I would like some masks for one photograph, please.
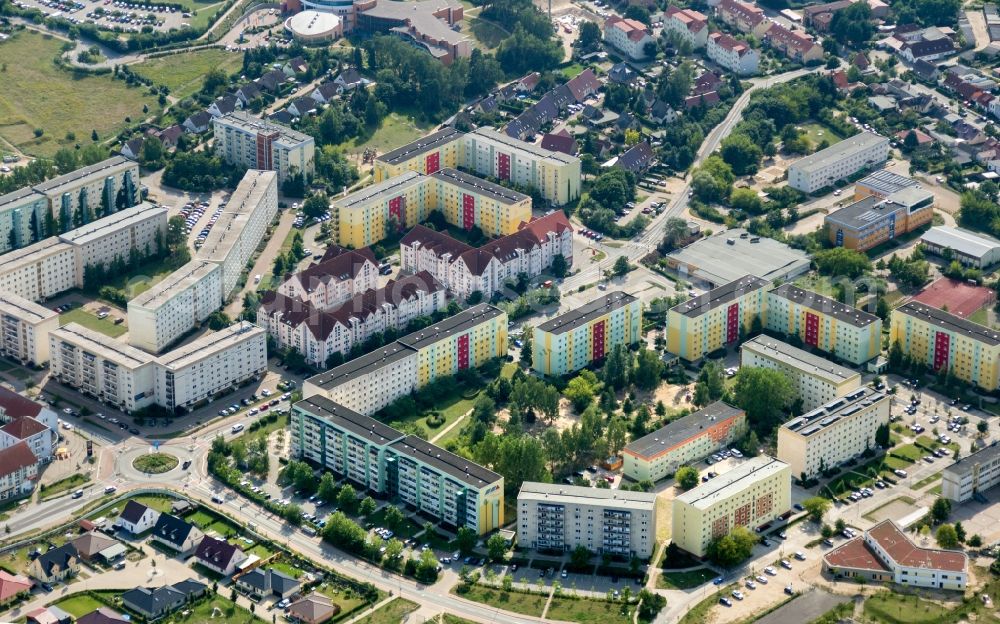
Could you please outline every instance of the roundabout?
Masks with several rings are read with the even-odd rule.
[[[177,467],[180,460],[175,456],[171,454],[163,452],[153,452],[140,455],[132,461],[133,468],[140,472],[147,474],[162,474],[170,471]]]

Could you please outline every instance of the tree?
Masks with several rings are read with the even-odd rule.
[[[824,275],[839,276],[855,279],[864,273],[871,270],[871,264],[866,255],[855,250],[842,247],[836,247],[831,249],[818,251],[814,254],[813,259],[818,271]]]
[[[693,488],[697,486],[699,482],[699,473],[694,467],[688,466],[682,466],[675,472],[675,479],[678,486],[685,491]]]
[[[320,193],[308,196],[302,203],[302,211],[307,217],[314,218],[319,218],[324,216],[330,209],[330,205],[328,197],[325,194]]]
[[[982,546],[983,542],[982,538],[979,534],[974,534],[969,538],[967,543],[969,547],[974,548],[978,548]]]
[[[632,372],[632,380],[639,389],[650,391],[655,389],[660,383],[662,372],[663,374],[664,364],[661,358],[655,351],[642,347],[636,355],[636,362]]]
[[[806,511],[810,520],[817,523],[821,523],[825,514],[830,508],[831,504],[829,500],[819,496],[804,499],[801,504]]]
[[[591,557],[591,552],[584,545],[580,544],[571,552],[570,565],[574,570],[583,570],[588,564]]]
[[[727,136],[721,143],[721,157],[732,168],[732,172],[738,176],[755,174],[763,154],[761,148],[745,134],[738,133]]]
[[[732,208],[746,212],[753,215],[760,214],[763,210],[763,204],[758,194],[755,190],[748,188],[739,188],[733,190],[729,199],[729,203]]]
[[[503,536],[498,533],[494,533],[486,542],[488,557],[492,562],[502,562],[507,552],[508,545],[507,541]]]
[[[580,413],[592,402],[596,392],[596,378],[592,372],[584,370],[581,374],[570,380],[562,394],[572,403],[574,410]],[[589,373],[589,377],[594,377],[593,383],[585,373]]]
[[[752,548],[757,542],[756,536],[743,526],[735,526],[730,533],[711,540],[707,546],[706,553],[710,560],[720,566],[728,568],[735,566],[748,558],[752,552]]]
[[[561,254],[556,254],[552,259],[550,270],[555,277],[560,278],[565,277],[568,271],[568,266],[566,258]],[[590,23],[589,21],[584,23]]]
[[[648,25],[651,23],[651,18],[649,10],[645,7],[641,5],[631,5],[625,10],[624,17],[627,19],[633,19]]]
[[[946,549],[958,548],[959,542],[958,537],[954,525],[948,524],[942,524],[937,530],[935,534],[936,540],[939,546]]]
[[[984,420],[980,420],[977,424],[977,430],[981,435],[985,436],[989,429],[988,422]]]
[[[725,389],[722,368],[715,362],[710,361],[703,366],[695,386],[695,390],[693,398],[693,403],[699,407],[703,407],[719,399],[723,396]]]
[[[457,532],[456,537],[456,543],[460,552],[465,556],[470,555],[473,551],[478,540],[478,536],[475,531],[466,527],[460,527]]]
[[[338,495],[337,500],[338,507],[348,513],[353,513],[358,503],[358,498],[355,490],[353,486],[349,484],[345,484],[341,489]]]
[[[432,583],[437,580],[439,563],[434,554],[433,550],[429,549],[421,552],[414,575],[418,581],[425,583]]]
[[[960,543],[965,543],[967,535],[965,530],[961,522],[955,522],[954,526],[956,534],[957,540]]]
[[[937,497],[932,505],[931,512],[932,516],[936,522],[944,522],[950,515],[952,508],[951,501],[942,497]]]
[[[337,496],[337,488],[336,483],[331,473],[325,472],[322,476],[317,490],[317,494],[320,499],[328,503],[333,502]]]
[[[366,496],[361,502],[359,508],[359,512],[362,516],[367,517],[371,515],[376,511],[377,505],[374,499],[370,496]]]
[[[580,51],[586,53],[594,50],[599,46],[602,39],[602,35],[600,27],[597,23],[587,20],[583,20],[580,27],[576,44]]]
[[[164,155],[164,150],[163,145],[160,139],[156,137],[147,137],[143,142],[140,159],[143,165],[148,168],[158,168],[163,165]]]
[[[616,276],[623,276],[628,273],[631,268],[627,258],[623,255],[617,258],[614,264],[612,269],[612,273]]]
[[[405,521],[405,517],[400,509],[397,506],[391,505],[386,507],[383,516],[383,521],[386,527],[394,531],[398,531],[403,525]]]
[[[201,92],[210,96],[214,96],[219,90],[224,88],[228,83],[228,78],[223,70],[216,68],[209,71],[204,77]]]
[[[829,25],[829,30],[833,38],[839,43],[857,48],[868,42],[875,33],[875,26],[871,18],[871,8],[865,3],[856,3],[834,13]]]
[[[824,539],[828,539],[834,535],[834,529],[828,524],[823,524],[821,528],[821,535]]]
[[[783,421],[783,412],[792,405],[797,395],[796,390],[787,374],[778,370],[750,367],[743,367],[736,373],[733,395],[735,403],[746,411],[751,428],[762,431],[771,431]]]

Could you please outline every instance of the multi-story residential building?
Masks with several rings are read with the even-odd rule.
[[[265,374],[267,366],[266,330],[248,322],[242,321],[226,328],[208,334],[158,358],[156,370],[156,394],[158,403],[170,410],[180,407],[189,408],[203,401],[210,400],[219,393],[233,388],[247,380]]]
[[[39,242],[4,254],[0,258],[0,291],[16,295],[31,301],[43,301],[62,292],[80,286],[76,280],[77,250],[71,245],[60,241],[55,237],[50,237]]]
[[[757,74],[760,57],[759,52],[747,44],[721,32],[714,32],[707,38],[706,53],[708,58],[722,67],[741,76]]]
[[[885,582],[905,586],[964,591],[968,583],[968,556],[960,550],[946,550],[925,548],[915,545],[893,520],[886,519],[867,530],[864,534],[849,541],[826,553],[823,558],[823,571],[836,579],[851,578],[866,582]]]
[[[375,257],[370,249],[349,250],[332,243],[318,263],[288,277],[277,289],[277,293],[289,298],[308,302],[317,310],[329,310],[360,294],[377,288],[379,268]]]
[[[771,22],[761,38],[763,43],[780,52],[792,60],[803,64],[821,60],[824,53],[821,45],[802,31],[787,28],[775,22]]]
[[[657,430],[629,443],[622,451],[625,476],[637,481],[649,480],[657,481],[673,474],[681,466],[695,463],[721,449],[727,448],[741,438],[747,431],[745,411],[720,401],[709,405],[693,413],[671,422]]]
[[[272,171],[248,170],[227,203],[222,213],[197,253],[197,258],[221,265],[222,295],[224,300],[230,296],[277,213],[278,176]]]
[[[359,294],[335,307],[323,310],[311,303],[273,292],[265,294],[258,309],[257,324],[265,328],[281,348],[291,348],[303,354],[308,362],[322,368],[330,357],[336,353],[347,354],[354,345],[362,344],[371,337],[389,330],[402,331],[417,317],[430,316],[446,307],[445,289],[428,272],[420,272],[414,275],[390,281],[382,288],[369,290]]]
[[[34,190],[47,198],[49,210],[60,232],[64,232],[102,217],[108,217],[118,210],[133,206],[139,202],[139,164],[121,156],[117,156],[82,168],[34,186]],[[54,231],[47,234],[54,235]]]
[[[182,266],[149,289],[128,302],[129,344],[152,353],[158,353],[206,319],[223,305],[221,265],[204,260],[195,259]]]
[[[463,164],[463,140],[464,134],[449,125],[442,129],[408,144],[377,157],[374,162],[374,182],[381,182],[398,176],[407,171],[412,171],[425,175],[430,175],[444,168],[457,168]]]
[[[581,545],[593,553],[629,560],[634,557],[649,559],[656,547],[656,494],[525,481],[522,485],[517,498],[517,534],[519,547],[539,550],[567,552]]]
[[[477,367],[491,359],[504,356],[507,351],[507,314],[490,304],[479,304],[342,365],[308,379],[303,384],[303,397],[323,395],[348,408],[364,414],[372,414],[396,400],[434,380],[456,374],[460,370]]]
[[[492,128],[482,127],[464,135],[463,167],[481,175],[537,189],[543,198],[555,205],[562,205],[580,197],[581,168],[579,158],[555,151],[545,150],[533,144],[514,139]]]
[[[1000,384],[1000,332],[922,303],[911,301],[893,310],[890,323],[890,344],[898,344],[903,353],[925,364],[933,371],[946,371],[967,382],[987,391],[995,390]]]
[[[305,458],[397,503],[402,503],[455,527],[469,527],[480,535],[503,525],[503,477],[485,468],[414,436],[408,436],[378,421],[319,395],[312,395],[294,405],[291,418],[292,447],[296,455]]]
[[[716,6],[717,15],[723,22],[741,32],[750,33],[759,38],[765,34],[772,23],[766,16],[763,10],[755,4],[743,2],[736,0],[720,0]]]
[[[830,361],[771,337],[762,334],[741,344],[741,366],[766,368],[783,372],[789,377],[797,391],[798,396],[802,401],[804,410],[810,410],[847,394],[859,388],[862,380],[860,373],[838,365]]]
[[[794,162],[788,169],[788,185],[806,193],[812,193],[849,177],[865,169],[870,168],[883,162],[889,157],[889,139],[870,132],[862,132]]]
[[[30,494],[39,475],[39,461],[26,443],[21,442],[12,446],[0,450],[0,500],[8,500],[22,497]]]
[[[584,305],[543,323],[533,328],[532,347],[532,368],[541,374],[559,376],[574,372],[602,359],[615,345],[628,345],[641,341],[641,328],[642,304],[636,297],[623,292],[610,292]]]
[[[478,227],[488,236],[498,236],[515,232],[520,224],[531,220],[531,197],[452,168],[444,168],[428,176],[409,171],[333,201],[340,243],[358,248],[378,242],[392,230],[415,226],[435,210],[440,211],[448,222],[467,230]]]
[[[886,169],[876,171],[855,183],[854,192],[854,200],[860,200],[873,195],[879,199],[884,199],[897,192],[909,188],[921,188],[920,183],[912,178],[895,173]]]
[[[477,249],[463,243],[442,232],[418,224],[400,240],[403,271],[411,272],[426,271],[437,278],[458,298],[465,299],[477,290],[487,297],[501,290],[506,282],[515,280],[522,274],[532,277],[538,276],[551,267],[556,256],[563,256],[567,266],[572,266],[573,240],[573,229],[564,213],[560,210],[522,224],[516,232],[489,242]]]
[[[667,311],[667,350],[688,361],[695,361],[716,350],[737,342],[742,334],[749,330],[755,318],[759,318],[766,306],[768,282],[752,275],[747,275],[676,306]]]
[[[0,355],[19,361],[23,365],[41,366],[49,361],[49,348],[48,333],[59,327],[59,316],[56,312],[17,295],[0,293]]]
[[[50,461],[53,455],[53,445],[59,436],[57,429],[58,418],[55,412],[47,406],[32,400],[13,391],[0,387],[0,449],[5,449],[23,442],[28,445],[36,459],[43,463]]]
[[[945,498],[960,503],[976,498],[982,500],[985,491],[1000,483],[1000,445],[990,445],[957,460],[943,470],[942,475],[941,495]]]
[[[698,557],[705,557],[707,545],[714,539],[727,534],[736,526],[743,526],[752,530],[775,520],[791,508],[791,473],[788,464],[764,455],[755,457],[675,498],[672,505],[672,541],[677,547]]]
[[[809,478],[821,474],[824,470],[835,467],[876,447],[876,433],[879,427],[888,427],[890,412],[890,396],[868,388],[859,388],[851,392],[789,421],[778,429],[777,457],[788,464],[796,477]]]
[[[30,187],[25,187],[0,196],[0,254],[37,242],[49,234],[46,230],[46,218],[48,214],[48,198]]]
[[[686,41],[693,49],[698,49],[706,46],[708,35],[708,18],[703,14],[692,9],[680,9],[675,6],[669,6],[664,15],[662,35],[667,37],[667,33],[671,33],[682,41]]]
[[[824,219],[830,242],[837,246],[864,251],[930,223],[934,213],[935,195],[918,187],[909,187],[894,192],[880,200],[877,195],[872,194],[828,215]]]
[[[154,403],[156,366],[153,356],[98,332],[86,328],[76,323],[70,323],[50,332],[50,372],[55,379],[97,399],[127,412],[131,412]]]
[[[144,202],[133,207],[124,209],[107,217],[102,218],[60,235],[61,240],[77,248],[76,283],[83,285],[87,266],[108,268],[117,258],[128,263],[133,252],[147,258],[157,253],[164,247],[168,217],[168,209]]]
[[[284,182],[289,175],[300,174],[308,178],[313,175],[315,168],[314,163],[315,143],[312,137],[271,121],[259,118],[243,111],[234,111],[226,115],[211,119],[215,139],[214,152],[228,163],[249,169],[275,171],[279,182]]]
[[[604,41],[633,60],[642,60],[648,56],[646,49],[647,44],[655,45],[655,41],[650,33],[647,25],[637,20],[624,18],[614,15],[606,19],[603,31]]]
[[[817,348],[856,365],[869,361],[878,356],[881,350],[882,321],[879,317],[835,300],[800,288],[790,283],[785,283],[768,292],[763,325],[769,330],[787,335],[795,335],[807,346]]]

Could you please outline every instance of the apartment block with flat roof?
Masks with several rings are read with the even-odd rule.
[[[890,322],[890,344],[898,344],[902,352],[925,364],[933,371],[949,371],[957,378],[988,391],[995,390],[1000,384],[1000,333],[993,329],[921,303],[912,301],[893,310]]]
[[[942,477],[941,495],[950,500],[960,503],[976,498],[982,499],[983,493],[1000,483],[1000,445],[990,445],[956,461],[944,469]]]
[[[672,475],[681,466],[695,463],[721,449],[727,448],[741,438],[747,431],[746,415],[743,410],[719,401],[681,418],[673,421],[655,431],[629,443],[622,451],[625,476],[637,481],[650,480],[654,482]]]
[[[234,111],[226,115],[211,119],[215,139],[214,152],[224,160],[232,164],[249,169],[275,171],[279,182],[284,182],[289,175],[299,174],[308,177],[314,173],[315,142],[312,137],[280,124],[254,116],[246,111]]]
[[[804,410],[811,410],[858,389],[863,381],[859,372],[837,365],[830,361],[771,337],[762,334],[741,344],[740,363],[742,367],[757,367],[780,371],[788,376],[802,401]]]
[[[775,520],[791,508],[791,472],[788,463],[763,455],[755,457],[675,498],[672,504],[672,542],[685,551],[699,557],[704,557],[709,543],[715,538],[728,534],[737,525],[753,530]]]
[[[55,237],[50,237],[39,242],[7,253],[0,256],[0,291],[17,295],[33,302],[43,301],[60,293],[80,285],[77,281],[77,251],[72,245],[60,241]]]
[[[46,217],[48,213],[48,198],[30,187],[24,187],[15,191],[0,196],[0,253],[5,253],[14,249],[20,248],[42,239],[47,235],[46,229]]]
[[[158,403],[171,410],[178,407],[190,408],[202,401],[210,400],[219,393],[233,388],[247,380],[265,374],[267,366],[266,330],[248,322],[242,321],[221,330],[213,332],[157,358],[156,390]]]
[[[168,209],[144,202],[133,207],[124,209],[109,216],[92,222],[60,235],[61,240],[77,247],[76,283],[83,285],[87,266],[110,267],[117,258],[128,263],[133,252],[145,257],[158,253],[165,244],[168,216]]]
[[[194,259],[182,266],[149,289],[128,302],[129,344],[152,353],[158,353],[206,319],[222,306],[222,266],[205,260]]]
[[[930,191],[917,187],[907,187],[894,192],[883,198],[875,194],[870,194],[843,208],[827,215],[824,220],[830,240],[834,245],[864,251],[932,222],[935,197]]]
[[[627,559],[634,557],[646,559],[652,556],[656,546],[656,493],[650,493],[533,482],[523,482],[517,498],[517,534],[519,547],[539,550],[567,552],[581,545],[593,553]]]
[[[867,450],[873,450],[876,446],[875,439],[877,428],[889,425],[890,399],[888,395],[866,388],[859,388],[824,405],[811,410],[787,422],[778,429],[777,457],[790,465],[792,475],[810,478],[851,459],[861,456]]]
[[[877,316],[827,297],[800,288],[786,282],[768,293],[763,325],[769,330],[787,335],[795,335],[807,346],[819,349],[855,364],[861,364],[878,356],[881,351],[882,320]]]
[[[760,318],[767,304],[767,289],[770,283],[752,275],[747,275],[678,305],[668,310],[666,323],[667,351],[689,361],[695,361],[716,350],[737,342],[744,333],[750,330],[754,320]]]
[[[49,209],[60,232],[65,232],[100,218],[110,216],[119,210],[136,205],[139,201],[139,164],[121,156],[115,157],[84,167],[34,186],[34,190],[47,198]],[[54,231],[47,234],[54,235]]]
[[[463,165],[463,133],[450,126],[444,128],[401,147],[376,157],[374,163],[374,182],[381,182],[401,175],[406,172],[411,171],[425,175],[431,175],[444,168],[456,168]]]
[[[607,353],[617,345],[629,345],[641,340],[641,326],[642,306],[638,298],[623,292],[610,292],[584,305],[543,323],[533,328],[532,347],[532,368],[542,374],[556,376],[564,375],[583,368],[604,358]]]
[[[56,312],[17,295],[0,293],[0,354],[24,364],[39,366],[49,361],[49,343],[48,334],[59,327],[59,316]]]
[[[812,193],[826,187],[832,186],[835,182],[848,178],[858,172],[884,162],[889,156],[889,139],[870,132],[863,132],[796,161],[788,169],[788,185],[806,193]]]

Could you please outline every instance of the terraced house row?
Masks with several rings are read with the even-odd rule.
[[[431,382],[507,354],[507,315],[489,304],[480,304],[331,370],[308,379],[303,386],[304,399],[293,406],[290,426],[294,453],[351,480],[375,493],[417,509],[455,527],[467,526],[481,535],[503,525],[503,478],[496,473],[416,437],[406,435],[371,417],[377,410]]]
[[[805,345],[825,351],[854,364],[861,364],[878,356],[881,348],[881,320],[876,316],[788,283],[772,289],[769,282],[751,275],[747,275],[674,307],[667,313],[667,350],[686,360],[695,361],[718,349],[735,344],[758,322],[762,328],[787,335],[797,336]]]
[[[543,149],[535,145],[508,136],[492,128],[479,128],[466,134],[451,128],[446,128],[376,158],[374,165],[376,182],[382,182],[409,172],[431,175],[445,168],[459,168],[502,181],[537,189],[543,198],[555,205],[562,205],[579,197],[581,173],[579,159],[562,153]]]

